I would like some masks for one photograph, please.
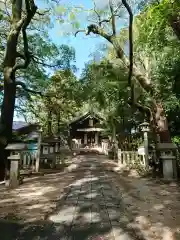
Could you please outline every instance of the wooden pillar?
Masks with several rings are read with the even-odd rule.
[[[27,156],[26,152],[23,152],[23,165],[22,163],[23,167],[26,167],[27,163]]]
[[[59,146],[58,145],[60,144],[56,143],[55,146],[55,152],[57,153],[59,150]]]
[[[32,157],[31,153],[29,153],[27,159],[27,166],[30,167]]]
[[[37,150],[37,154],[35,168],[36,172],[39,172],[40,156],[41,154],[41,146],[42,136],[42,132],[40,129],[39,134],[38,143]]]
[[[99,133],[97,132],[95,132],[95,144],[98,145],[98,144],[99,140],[98,142]]]
[[[84,136],[84,144],[87,144],[87,133],[85,133]]]

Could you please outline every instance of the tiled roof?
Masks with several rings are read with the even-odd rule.
[[[70,125],[79,121],[83,119],[84,120],[89,117],[93,117],[99,119],[103,119],[101,115],[100,117],[100,114],[96,113],[93,111],[90,111],[86,112],[83,114],[73,119],[69,124]]]
[[[13,130],[17,130],[28,126],[31,124],[21,121],[14,121],[13,124]]]
[[[26,130],[29,129],[28,132],[29,132],[30,129],[30,131],[31,133],[34,129],[36,132],[36,130],[39,125],[36,123],[28,123],[21,121],[14,121],[13,124],[13,131],[15,132],[24,131],[26,128]]]

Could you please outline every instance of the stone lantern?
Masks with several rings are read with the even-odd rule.
[[[23,151],[28,150],[28,148],[27,144],[21,143],[11,143],[10,145],[9,143],[5,149],[11,152],[10,157],[9,155],[8,159],[10,162],[10,174],[9,183],[9,187],[14,188],[18,187],[20,183],[20,166],[21,154],[19,154]]]
[[[140,131],[143,132],[144,141],[144,145],[145,159],[145,163],[147,170],[149,166],[148,153],[148,132],[150,131],[149,124],[150,123],[144,122],[138,127],[140,127]]]

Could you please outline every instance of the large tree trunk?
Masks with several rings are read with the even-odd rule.
[[[0,142],[5,145],[6,145],[9,139],[11,139],[12,135],[12,128],[14,111],[15,103],[16,88],[15,84],[14,77],[9,79],[5,78],[4,81],[4,97],[1,112],[1,118],[0,123],[1,127],[0,134]]]
[[[4,97],[1,111],[0,128],[0,151],[1,161],[2,161],[0,165],[1,165],[1,177],[0,175],[1,181],[5,175],[5,179],[7,179],[9,175],[9,169],[10,165],[8,161],[7,160],[7,152],[5,151],[5,147],[12,137],[12,128],[14,111],[15,103],[16,85],[15,87],[14,75],[13,78],[8,79],[6,78],[8,77],[4,78]],[[6,171],[6,175],[5,173]]]
[[[2,165],[1,167],[6,166],[6,174],[5,178],[8,177],[9,167],[9,165],[7,159],[7,154],[5,150],[5,147],[12,137],[12,128],[14,111],[15,101],[16,90],[15,79],[15,73],[13,70],[14,65],[15,67],[16,61],[16,52],[18,40],[18,38],[20,31],[21,30],[15,28],[17,28],[16,24],[18,20],[18,14],[17,14],[12,25],[12,27],[7,39],[7,44],[5,53],[4,64],[3,63],[4,69],[4,94],[3,103],[1,109],[0,130],[0,151],[1,161],[5,162],[0,165]],[[5,169],[1,169],[3,175],[5,171]],[[2,175],[0,179],[4,178]]]
[[[168,123],[166,115],[164,110],[163,105],[161,102],[158,102],[156,105],[156,110],[155,119],[158,133],[160,137],[160,142],[165,143],[170,143],[172,142],[170,132],[168,127]]]
[[[53,135],[52,134],[52,110],[49,110],[47,115],[48,123],[47,129],[48,135],[49,136]]]
[[[163,169],[162,162],[160,159],[160,152],[158,151],[157,144],[158,142],[165,143],[170,143],[172,142],[171,137],[170,131],[169,131],[167,118],[164,109],[163,105],[160,101],[154,104],[154,109],[152,110],[153,114],[153,120],[155,129],[154,134],[155,134],[154,139],[155,140],[156,160],[152,162],[153,172],[154,176],[163,176]],[[159,140],[158,138],[159,135]],[[160,161],[157,161],[158,160]]]
[[[180,15],[177,14],[173,16],[170,18],[170,24],[175,34],[180,41]]]
[[[16,89],[15,74],[18,69],[24,69],[28,66],[29,62],[28,42],[26,34],[26,29],[33,17],[37,9],[35,5],[33,0],[29,1],[25,1],[26,11],[26,15],[24,14],[22,18],[22,4],[23,0],[14,0],[10,2],[12,7],[11,12],[10,32],[8,34],[3,65],[4,83],[4,95],[3,102],[1,110],[0,129],[0,150],[1,162],[0,167],[4,167],[7,162],[7,154],[5,151],[5,147],[12,138],[12,129],[15,101]],[[24,47],[24,53],[18,53],[17,50],[18,41],[21,30],[22,30],[23,39]],[[19,56],[23,62],[16,61]],[[2,175],[5,169],[1,169]],[[3,176],[0,177],[3,178]]]
[[[60,133],[60,113],[57,113],[57,134],[59,137]]]
[[[155,112],[155,122],[157,129],[157,131],[160,137],[160,141],[163,142],[171,142],[171,138],[169,130],[168,125],[167,117],[166,117],[162,102],[158,99],[157,98],[154,105],[154,103],[152,104],[153,112]],[[133,75],[143,89],[151,95],[153,101],[154,97],[153,94],[154,90],[150,79],[143,75],[136,65],[134,65],[133,70]],[[112,38],[112,43],[116,51],[118,58],[120,58],[128,69],[129,66],[129,62],[128,58],[124,55],[124,53],[121,48],[117,39],[116,38]]]

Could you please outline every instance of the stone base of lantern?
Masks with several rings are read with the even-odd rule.
[[[174,162],[176,159],[176,157],[168,155],[166,156],[162,156],[160,157],[162,161],[163,165],[163,177],[168,180],[168,179],[172,179],[176,177],[175,174]]]
[[[176,178],[177,178],[177,172],[176,161],[176,157],[175,152],[177,148],[175,144],[171,143],[159,143],[158,145],[158,149],[160,152],[160,158],[162,161],[163,171],[163,175],[164,179],[170,180]]]

